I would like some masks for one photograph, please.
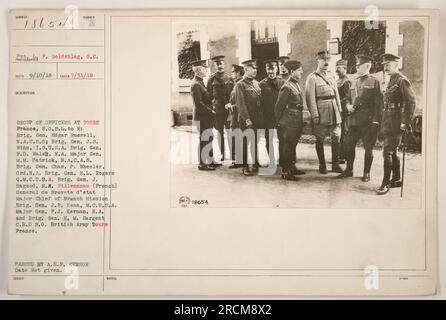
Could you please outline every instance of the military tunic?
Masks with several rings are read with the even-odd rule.
[[[279,95],[279,91],[285,82],[284,80],[277,77],[273,79],[267,77],[261,81],[260,81],[259,85],[261,89],[261,103],[264,121],[264,129],[274,129],[276,125],[276,122],[274,110]]]
[[[290,77],[281,88],[279,94],[278,99],[275,105],[275,117],[277,120],[278,125],[283,126],[295,128],[302,128],[302,114],[304,99],[303,91],[298,83],[294,78]]]
[[[198,121],[202,122],[205,127],[212,126],[213,117],[214,113],[213,111],[212,102],[205,86],[202,78],[196,76],[192,81],[190,90],[194,105],[193,116],[194,121]]]
[[[249,120],[253,123],[253,127],[257,129],[262,128],[263,122],[263,116],[261,106],[261,90],[258,81],[245,76],[243,79],[236,84],[236,104],[238,109],[239,115],[239,121],[241,129],[245,129],[247,125],[247,120]]]
[[[319,124],[326,126],[335,126],[341,123],[341,112],[342,112],[340,99],[335,80],[330,72],[315,71],[308,76],[305,89],[307,106],[313,119],[319,116]]]
[[[229,75],[225,73],[221,73],[217,72],[212,75],[209,79],[207,85],[207,89],[212,100],[213,105],[218,115],[219,114],[226,113],[227,117],[227,111],[224,106],[229,102],[231,92],[234,86],[234,81]]]
[[[238,112],[236,104],[236,88],[235,85],[233,89],[231,92],[230,98],[230,102],[232,106],[232,109],[231,124],[230,124],[232,129],[235,129],[241,127],[239,126],[238,117]],[[242,77],[235,79],[235,84],[242,80]]]
[[[356,126],[364,127],[369,125],[373,122],[379,123],[381,120],[383,104],[382,99],[383,99],[379,80],[369,74],[358,77],[354,80],[349,90],[348,101],[353,107],[353,112],[349,113],[349,127]]]
[[[406,126],[410,125],[416,104],[415,95],[410,82],[405,76],[397,72],[390,77],[385,93],[384,110],[382,119],[381,134],[397,134],[401,133],[400,126],[403,122]]]

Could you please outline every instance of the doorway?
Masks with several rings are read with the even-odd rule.
[[[256,79],[260,81],[266,77],[266,72],[264,62],[269,59],[276,59],[279,55],[279,46],[278,42],[264,43],[256,43],[254,40],[252,43],[252,58],[257,59],[258,65],[257,75]]]
[[[256,78],[260,81],[266,77],[266,73],[264,65],[264,61],[270,59],[276,59],[279,55],[279,45],[276,33],[276,26],[273,21],[258,20],[252,21],[251,28],[251,53],[252,59],[257,59],[258,65],[257,77]]]

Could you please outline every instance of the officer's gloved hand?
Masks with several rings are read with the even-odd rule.
[[[319,124],[319,117],[314,117],[313,120],[314,125],[315,124]]]
[[[249,119],[247,119],[246,122],[246,127],[249,128],[253,128],[253,124],[251,120]]]
[[[411,131],[411,126],[409,125],[407,125],[403,123],[400,126],[400,130],[406,133],[410,133]]]
[[[347,102],[346,109],[348,114],[352,113],[354,110],[354,108],[352,104],[348,103]]]

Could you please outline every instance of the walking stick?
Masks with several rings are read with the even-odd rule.
[[[402,173],[401,186],[401,199],[403,196],[404,178],[405,167],[405,163],[406,147],[406,130],[404,130],[402,141],[403,153]]]

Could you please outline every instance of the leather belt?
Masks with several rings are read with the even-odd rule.
[[[303,109],[303,105],[297,105],[295,108],[294,106],[292,107],[287,106],[286,109],[291,110],[302,111]]]
[[[401,104],[399,103],[386,103],[385,105],[385,109],[397,109],[401,108]]]
[[[335,99],[335,96],[320,96],[322,97],[317,97],[316,100],[330,100]]]

